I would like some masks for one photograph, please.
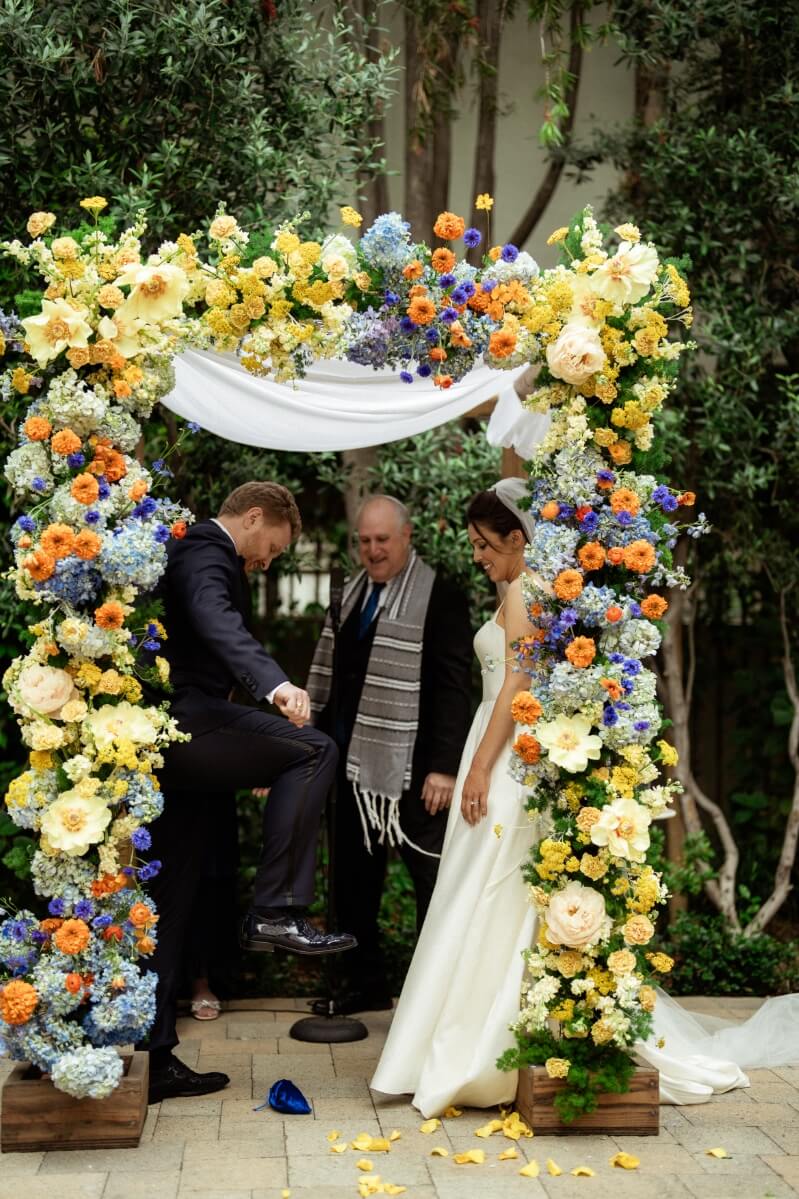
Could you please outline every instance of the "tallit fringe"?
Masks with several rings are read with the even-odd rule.
[[[414,843],[402,830],[399,815],[400,797],[384,795],[361,788],[358,780],[351,780],[364,835],[364,844],[370,854],[372,850],[369,828],[379,832],[378,844],[387,844],[392,847],[398,847],[403,844],[424,855],[438,859],[441,855],[426,850]]]

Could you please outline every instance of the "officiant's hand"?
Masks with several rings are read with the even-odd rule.
[[[462,814],[467,823],[474,825],[487,816],[487,799],[491,772],[473,762],[463,786],[461,805]]]
[[[447,809],[451,805],[455,782],[454,776],[431,772],[425,779],[422,791],[422,798],[425,808],[430,815],[434,815],[439,811]]]
[[[289,721],[298,727],[302,727],[310,718],[310,700],[308,692],[289,683],[283,683],[274,696],[274,702],[282,714],[287,717]]]

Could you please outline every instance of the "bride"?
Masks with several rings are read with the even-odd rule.
[[[427,1117],[441,1114],[452,1104],[486,1108],[514,1100],[518,1075],[496,1069],[496,1059],[514,1043],[509,1027],[518,1017],[524,950],[534,943],[535,916],[520,869],[535,842],[543,835],[540,818],[529,820],[523,806],[527,790],[510,778],[513,697],[528,685],[528,675],[514,669],[513,643],[530,631],[521,590],[525,543],[531,539],[533,519],[516,504],[527,488],[521,479],[506,479],[472,499],[466,514],[475,563],[484,570],[504,599],[473,641],[482,670],[483,695],[465,745],[448,820],[437,884],[371,1088],[385,1094],[411,1094],[413,1104]],[[770,999],[743,1025],[692,1015],[659,990],[653,1032],[647,1042],[636,1046],[637,1056],[659,1070],[661,1102],[680,1104],[704,1102],[714,1094],[750,1085],[741,1066],[776,1066],[799,1060],[799,995]]]

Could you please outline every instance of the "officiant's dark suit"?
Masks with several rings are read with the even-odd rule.
[[[184,540],[170,542],[162,592],[168,638],[163,649],[171,667],[171,710],[181,731],[191,734],[191,740],[168,747],[161,776],[165,811],[152,825],[152,856],[162,862],[162,870],[148,886],[159,909],[158,940],[152,963],[158,974],[157,1013],[148,1043],[152,1070],[168,1066],[178,1038],[175,1029],[176,998],[183,941],[214,827],[216,805],[229,803],[238,788],[271,787],[264,810],[262,850],[256,876],[252,910],[245,923],[244,947],[257,949],[286,948],[303,954],[349,948],[353,939],[330,936],[312,928],[300,913],[313,899],[316,846],[320,816],[335,769],[337,752],[331,739],[308,724],[301,726],[252,706],[268,698],[299,723],[310,710],[306,693],[295,686],[250,631],[250,589],[245,568],[263,567],[288,544],[299,529],[299,516],[290,493],[274,484],[244,484],[224,504],[218,521],[205,521],[189,528]],[[184,1091],[166,1088],[165,1094],[200,1093],[189,1085]],[[265,507],[267,522],[247,521]],[[232,702],[234,689],[246,702]]]
[[[333,737],[340,751],[337,776],[335,904],[338,922],[357,936],[358,948],[337,961],[337,1009],[343,1012],[374,1009],[391,1005],[377,922],[387,867],[387,848],[373,828],[369,830],[370,850],[366,847],[363,823],[346,767],[348,754],[382,611],[374,596],[375,579],[381,589],[407,559],[407,554],[386,567],[378,545],[376,565],[370,547],[364,545],[364,527],[359,526],[361,561],[367,575],[341,628],[329,701],[315,723]],[[413,881],[416,900],[417,929],[421,929],[434,887],[447,823],[449,802],[471,718],[472,632],[467,602],[462,592],[437,573],[432,586],[423,625],[419,687],[418,725],[413,750],[410,786],[403,792],[399,807],[401,830],[408,841],[400,841],[399,850]],[[432,815],[425,802],[431,792],[447,786],[449,797]],[[398,516],[384,509],[386,531]],[[371,532],[380,531],[372,508]]]

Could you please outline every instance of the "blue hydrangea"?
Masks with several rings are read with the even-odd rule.
[[[153,589],[164,572],[166,565],[166,550],[154,535],[157,525],[132,518],[120,525],[110,534],[104,533],[102,548],[96,561],[108,586],[121,587],[132,585],[143,591],[149,591]]]
[[[123,1061],[115,1049],[109,1047],[97,1048],[83,1046],[59,1057],[50,1071],[54,1085],[60,1090],[77,1098],[89,1097],[99,1099],[108,1097],[118,1085],[124,1072]]]
[[[54,573],[44,582],[35,584],[35,589],[43,595],[64,601],[74,608],[86,607],[94,603],[103,588],[103,577],[95,561],[87,561],[74,557],[57,559]]]
[[[124,798],[124,802],[129,814],[139,821],[146,824],[156,820],[163,810],[163,795],[155,786],[151,777],[140,772],[128,771],[119,771],[118,777],[129,785]]]
[[[410,260],[412,252],[410,244],[410,224],[402,219],[400,213],[390,212],[379,216],[361,238],[360,249],[366,262],[373,267],[389,270],[398,270]]]
[[[525,553],[525,558],[531,569],[550,580],[563,570],[576,567],[576,549],[581,537],[580,531],[571,527],[555,525],[549,522],[538,522],[535,527],[533,538]]]

